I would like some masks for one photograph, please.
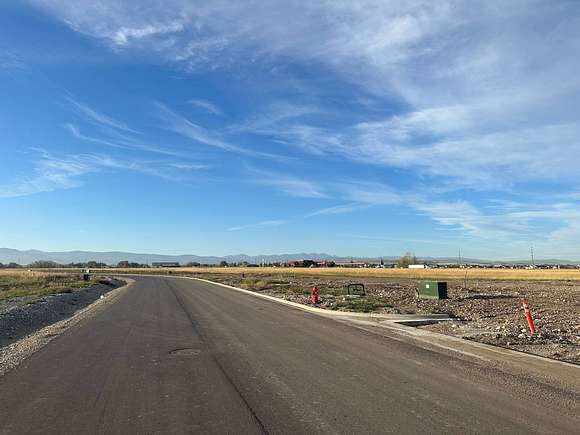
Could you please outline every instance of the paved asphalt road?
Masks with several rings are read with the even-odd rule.
[[[468,361],[408,343],[342,323],[209,284],[184,279],[143,277],[127,290],[115,304],[57,338],[0,380],[0,433],[53,434],[112,433],[124,434],[243,433],[400,433],[579,433],[579,419],[539,396],[531,400],[521,399],[511,379],[503,379],[500,371],[489,372]]]

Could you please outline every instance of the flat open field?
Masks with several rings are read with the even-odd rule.
[[[411,269],[387,268],[383,269],[367,268],[292,268],[258,267],[249,268],[245,267],[197,267],[193,268],[182,267],[176,268],[98,269],[91,269],[94,271],[124,273],[143,273],[162,274],[166,273],[179,274],[238,274],[267,275],[290,275],[316,276],[366,277],[416,279],[463,280],[467,273],[467,279],[488,280],[524,280],[528,281],[539,280],[567,280],[580,281],[580,269],[478,269],[474,268],[424,269]]]
[[[90,286],[95,283],[91,281],[83,281],[82,276],[78,273],[49,272],[41,271],[13,270],[0,270],[0,302],[5,301],[18,299],[25,303],[33,301],[41,297],[53,294],[70,292],[74,290]]]

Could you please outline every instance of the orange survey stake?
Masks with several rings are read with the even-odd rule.
[[[533,334],[536,330],[530,310],[529,311],[528,300],[526,299],[522,299],[522,304],[524,311],[525,316],[531,332]]]

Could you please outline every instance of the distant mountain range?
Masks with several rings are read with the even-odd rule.
[[[386,262],[396,261],[400,256],[366,257],[352,257],[338,256],[322,253],[303,253],[268,255],[248,255],[244,254],[221,256],[175,255],[148,254],[113,251],[109,252],[74,251],[60,252],[49,252],[37,250],[19,250],[7,248],[0,248],[0,263],[7,264],[13,262],[23,265],[30,264],[36,261],[51,261],[62,264],[77,263],[85,263],[89,261],[94,261],[111,265],[115,265],[121,261],[126,261],[145,264],[150,264],[154,262],[177,262],[181,264],[196,262],[203,264],[218,264],[222,261],[233,263],[247,262],[253,264],[290,261],[303,259],[330,260],[337,262],[360,261],[368,261],[377,262],[382,259]],[[463,258],[462,263],[481,264],[497,263],[512,264],[529,264],[530,260],[512,261],[493,261],[467,258]],[[422,257],[417,259],[422,262],[457,263],[458,259],[454,257]],[[545,260],[537,259],[536,264],[576,264],[579,262],[553,259]]]
[[[38,261],[51,261],[62,264],[75,263],[85,263],[89,261],[94,261],[113,265],[121,261],[149,264],[153,262],[177,262],[181,264],[192,262],[198,262],[204,264],[218,264],[222,261],[233,263],[245,262],[258,264],[264,261],[268,263],[273,262],[283,262],[292,260],[309,259],[343,261],[378,260],[369,258],[353,257],[343,257],[320,253],[304,253],[269,255],[256,255],[252,256],[244,254],[221,256],[175,255],[136,253],[114,251],[109,252],[72,251],[62,252],[49,252],[37,250],[20,250],[5,248],[0,248],[0,262],[5,264],[12,262],[20,264],[28,264]],[[384,257],[384,261],[397,259],[399,257]]]

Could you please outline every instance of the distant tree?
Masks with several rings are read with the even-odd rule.
[[[65,265],[65,267],[72,268],[84,268],[86,267],[86,263],[69,263]]]
[[[23,267],[19,264],[12,262],[10,262],[7,266],[7,268],[13,269],[15,268],[19,268]]]
[[[117,265],[117,267],[122,268],[128,268],[132,266],[130,265],[129,261],[124,260],[126,261],[119,261]]]
[[[61,267],[58,263],[51,261],[36,261],[27,266],[33,268],[54,268]]]
[[[104,268],[108,266],[104,263],[93,261],[89,261],[86,263],[86,267],[91,268]]]
[[[224,260],[222,260],[219,264],[220,267],[228,267],[228,262]]]
[[[406,268],[411,264],[415,264],[417,263],[417,259],[415,255],[410,252],[408,252],[398,260],[398,267],[402,268]]]
[[[202,265],[198,262],[189,262],[185,264],[185,267],[199,267]]]

